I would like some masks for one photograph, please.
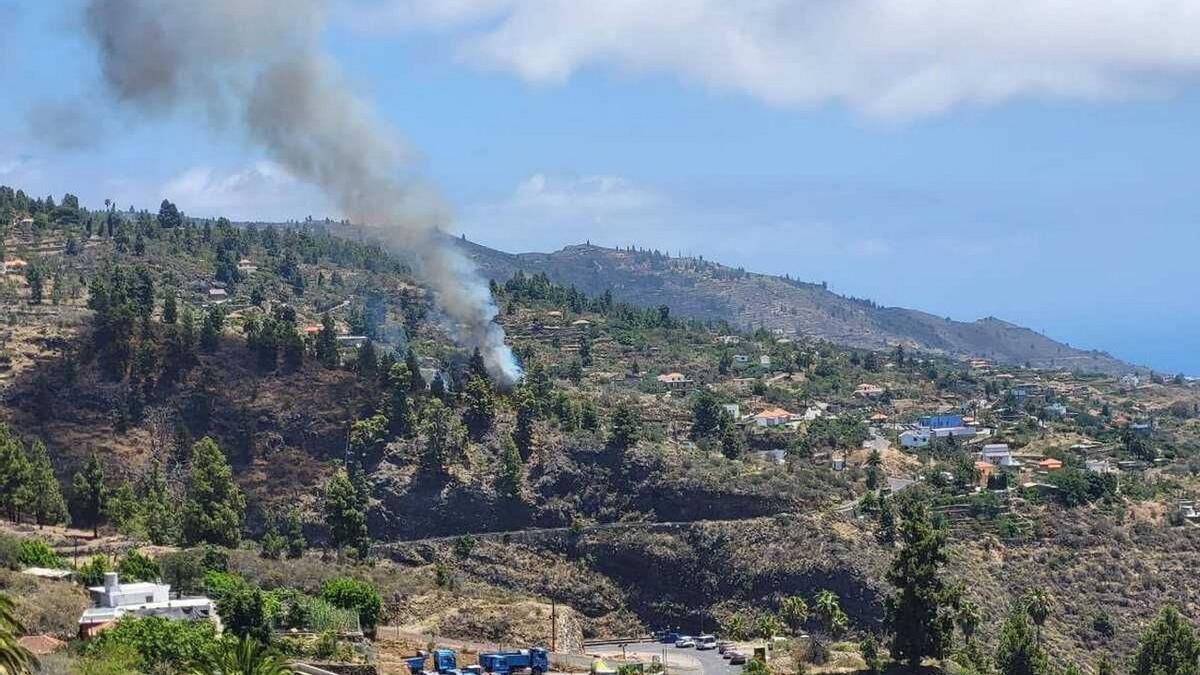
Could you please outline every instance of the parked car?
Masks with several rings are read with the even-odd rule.
[[[675,648],[691,648],[696,647],[696,642],[692,637],[688,636],[681,636],[675,643]]]
[[[709,650],[716,649],[718,645],[716,638],[711,635],[703,635],[696,639],[696,650]]]
[[[742,652],[735,650],[729,650],[728,652],[730,660],[729,661],[731,665],[744,665],[747,661],[747,656]]]
[[[657,636],[657,641],[663,643],[673,643],[684,637],[676,630],[667,629],[659,632]]]

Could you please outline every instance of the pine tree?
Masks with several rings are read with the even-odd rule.
[[[277,560],[281,558],[287,546],[287,542],[284,536],[279,532],[278,519],[274,511],[268,511],[265,516],[264,531],[260,541],[261,551],[261,556],[266,559]]]
[[[466,442],[466,432],[454,412],[437,399],[432,399],[424,410],[426,418],[423,427],[425,437],[425,462],[428,469],[445,473],[464,453]]]
[[[407,353],[405,360],[405,364],[409,371],[409,391],[413,393],[425,392],[427,385],[422,375],[420,369],[419,361],[415,353],[410,349]]]
[[[634,447],[641,438],[641,419],[637,410],[627,403],[623,402],[618,404],[612,418],[609,442],[610,446],[616,449],[624,451]]]
[[[479,377],[490,383],[490,378],[487,370],[486,365],[479,348],[475,348],[469,361],[469,370],[472,375]]]
[[[72,489],[76,512],[81,516],[83,521],[91,525],[93,529],[93,537],[98,536],[98,528],[100,524],[107,496],[103,467],[94,452],[86,462],[82,470],[75,474],[72,483]]]
[[[527,461],[531,457],[536,445],[535,430],[535,421],[537,414],[537,405],[528,387],[521,387],[516,393],[516,427],[514,432],[513,439],[519,452],[522,461]]]
[[[745,449],[745,443],[741,432],[728,415],[724,415],[722,424],[721,439],[723,455],[729,459],[734,460],[741,458]]]
[[[21,515],[33,499],[32,488],[32,469],[24,447],[20,440],[10,433],[6,425],[0,424],[0,505],[8,519],[19,523]]]
[[[141,488],[141,498],[145,531],[150,542],[156,545],[172,545],[179,542],[181,534],[180,507],[168,487],[160,465],[156,461],[144,479]]]
[[[389,426],[389,419],[380,413],[368,418],[354,421],[351,425],[349,436],[349,452],[352,459],[358,466],[373,466],[379,463],[382,459],[386,445]]]
[[[326,525],[330,533],[330,542],[339,552],[346,547],[363,548],[368,540],[368,533],[364,510],[365,506],[360,499],[359,491],[354,486],[347,471],[340,467],[327,482],[322,493],[321,505]]]
[[[1038,644],[1034,630],[1030,623],[1025,605],[1018,603],[1010,612],[1001,629],[995,660],[995,664],[1000,675],[1045,675],[1050,672],[1046,656]]]
[[[183,543],[188,546],[204,543],[234,548],[240,543],[246,503],[245,497],[233,479],[232,469],[215,441],[210,437],[205,437],[194,445],[192,451],[192,466],[183,505],[182,527]]]
[[[1164,606],[1151,625],[1142,633],[1133,659],[1132,670],[1133,675],[1197,675],[1200,671],[1200,641],[1191,625],[1174,606]]]
[[[388,375],[388,383],[390,394],[388,408],[389,430],[393,437],[399,437],[410,438],[416,430],[416,422],[410,398],[411,372],[405,363],[396,363],[390,367]]]
[[[338,354],[334,321],[328,314],[322,317],[322,326],[316,338],[315,353],[318,361],[327,368],[335,368],[338,364]]]
[[[954,628],[954,616],[951,610],[955,602],[952,590],[947,587],[940,572],[940,566],[946,562],[944,533],[932,526],[925,503],[915,498],[906,500],[902,506],[899,534],[903,546],[895,556],[887,578],[896,590],[886,603],[888,625],[892,632],[891,653],[895,660],[905,662],[911,669],[917,669],[924,657],[943,658],[948,651]]]
[[[287,511],[284,522],[284,536],[286,540],[287,557],[291,559],[301,558],[308,544],[303,530],[303,522],[298,508],[292,507]]]
[[[517,501],[522,501],[524,489],[524,465],[516,443],[511,435],[505,435],[502,444],[502,465],[501,470],[498,474],[498,492]]]
[[[32,496],[31,508],[37,526],[55,525],[67,522],[69,517],[66,502],[52,467],[46,447],[40,440],[35,440],[29,448],[30,482],[30,492]]]
[[[473,372],[463,389],[462,400],[465,407],[463,414],[464,421],[473,438],[479,440],[483,438],[491,428],[494,422],[495,414],[495,397],[489,380]]]
[[[692,405],[693,422],[691,430],[693,437],[702,438],[719,433],[721,429],[721,421],[725,413],[713,392],[707,389],[702,389],[696,396]]]

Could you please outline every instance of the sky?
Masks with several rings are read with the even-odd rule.
[[[745,0],[576,0],[309,0],[324,5],[319,42],[359,97],[371,103],[416,157],[415,167],[453,209],[446,230],[507,251],[547,251],[578,242],[654,248],[829,284],[834,291],[966,320],[994,315],[1079,347],[1097,348],[1162,371],[1200,375],[1200,306],[1193,274],[1200,255],[1200,195],[1194,187],[1196,157],[1200,157],[1200,5],[1169,0],[1035,1]],[[153,115],[122,109],[107,91],[84,22],[84,0],[0,0],[9,28],[0,44],[0,182],[37,194],[76,193],[87,206],[110,199],[150,209],[168,197],[189,214],[272,220],[341,215],[318,190],[293,176],[226,117],[186,108]]]

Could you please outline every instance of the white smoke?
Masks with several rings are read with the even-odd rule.
[[[292,0],[285,5],[273,0],[90,0],[86,16],[88,29],[98,45],[102,69],[109,88],[118,100],[148,114],[195,107],[220,126],[235,125],[293,175],[316,185],[355,222],[363,224],[376,240],[413,260],[416,272],[427,282],[462,346],[479,348],[492,375],[501,385],[513,385],[522,374],[495,318],[497,311],[489,290],[472,265],[439,234],[450,213],[439,195],[417,175],[414,154],[369,104],[350,91],[336,66],[323,50],[319,36],[326,23],[325,0]]]

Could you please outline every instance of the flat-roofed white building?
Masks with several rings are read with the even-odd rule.
[[[170,598],[170,585],[150,582],[120,584],[117,572],[105,573],[104,585],[87,588],[93,605],[84,611],[79,620],[79,637],[86,639],[92,637],[120,618],[130,615],[142,617],[155,616],[171,620],[210,620],[220,624],[213,601],[206,597]]]

